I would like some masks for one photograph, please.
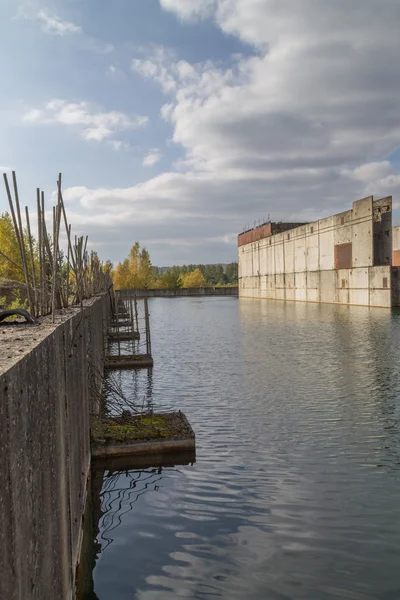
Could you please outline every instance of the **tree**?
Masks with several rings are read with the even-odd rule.
[[[17,239],[11,218],[9,214],[6,212],[0,216],[0,250],[3,253],[18,265],[22,265],[20,252]],[[0,278],[9,279],[19,281],[25,281],[23,271],[2,255],[0,255]]]
[[[144,248],[143,248],[140,254],[140,257],[138,273],[138,278],[136,287],[140,289],[148,289],[154,286],[154,270],[150,258],[149,252]]]
[[[179,267],[172,267],[167,269],[164,273],[159,272],[158,276],[154,283],[155,287],[159,289],[175,289],[181,287],[180,271]]]
[[[129,259],[125,259],[123,262],[118,264],[115,270],[112,275],[115,288],[118,289],[130,289],[134,286],[132,284],[133,280],[130,269]]]
[[[232,262],[234,263],[231,263],[226,266],[225,273],[229,283],[233,284],[237,284],[238,282],[238,263],[236,262]]]
[[[150,260],[150,256],[146,248],[140,249],[140,242],[135,242],[130,250],[129,255],[123,262],[118,264],[115,270],[112,274],[113,281],[116,289],[146,289],[151,288],[154,284],[154,278],[155,272]]]
[[[206,280],[200,269],[196,268],[195,270],[181,276],[181,282],[183,288],[189,288],[204,287],[206,284]]]

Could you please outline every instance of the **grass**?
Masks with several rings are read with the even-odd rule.
[[[133,417],[119,417],[103,419],[98,418],[93,420],[91,430],[91,434],[95,441],[101,441],[123,443],[137,441],[173,438],[177,434],[169,426],[169,420],[168,415],[141,415]]]

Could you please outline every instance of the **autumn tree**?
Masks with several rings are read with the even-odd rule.
[[[129,259],[125,259],[123,262],[118,264],[115,270],[112,275],[114,285],[116,289],[131,289],[133,286],[133,279],[131,274],[130,267]]]
[[[162,272],[159,270],[154,284],[156,288],[161,289],[175,289],[181,287],[180,268],[178,267],[171,267]]]
[[[186,274],[181,276],[181,282],[183,288],[193,288],[202,287],[206,286],[206,280],[200,269],[196,267],[196,269]]]
[[[149,253],[146,248],[140,249],[140,242],[135,242],[129,253],[129,257],[122,262],[118,264],[115,270],[112,274],[114,284],[117,289],[146,289],[151,288],[154,284],[154,272]]]
[[[21,265],[21,257],[17,239],[10,215],[6,212],[0,216],[0,250],[2,254],[0,254],[0,278],[9,279],[19,281],[24,281],[24,275],[22,270],[15,265]],[[10,260],[9,260],[3,255],[6,255]]]

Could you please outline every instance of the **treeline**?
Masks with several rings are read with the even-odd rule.
[[[148,289],[152,288],[161,289],[171,289],[178,288],[237,285],[238,279],[238,266],[236,262],[225,265],[218,264],[214,265],[188,265],[165,268],[153,266],[148,251],[144,248],[140,249],[140,245],[137,241],[132,247],[128,256],[123,262],[118,264],[112,273],[115,289]]]

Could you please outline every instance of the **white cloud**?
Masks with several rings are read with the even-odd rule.
[[[132,71],[158,84],[166,97],[160,113],[173,129],[172,140],[184,152],[178,164],[180,172],[166,173],[131,188],[112,190],[87,190],[79,200],[77,211],[86,217],[89,228],[95,217],[97,227],[106,227],[108,221],[115,223],[122,238],[132,239],[132,224],[140,224],[140,236],[152,239],[230,239],[246,225],[271,213],[271,218],[309,220],[344,210],[355,200],[369,194],[379,195],[400,194],[400,175],[387,158],[400,146],[400,39],[398,33],[400,2],[386,2],[383,7],[382,0],[279,0],[160,0],[162,7],[173,12],[181,19],[211,18],[224,33],[236,36],[253,47],[253,56],[239,56],[227,66],[211,62],[193,64],[179,59],[166,49],[152,47],[148,53],[137,52],[132,61]],[[98,209],[93,217],[92,205]]]
[[[216,6],[216,0],[160,0],[161,6],[166,10],[174,12],[182,19],[186,19],[190,20],[200,18],[204,18],[211,15]]]
[[[46,32],[50,34],[63,36],[82,32],[82,28],[69,21],[63,20],[56,16],[50,14],[44,10],[40,10],[37,14],[37,18],[41,23],[43,28]]]
[[[151,167],[158,163],[161,160],[162,156],[161,152],[157,149],[154,149],[148,153],[143,160],[143,166],[147,167]]]
[[[95,107],[86,102],[72,103],[59,99],[54,99],[47,103],[43,109],[32,109],[23,116],[23,121],[35,124],[59,124],[76,127],[84,139],[91,140],[101,141],[111,136],[117,131],[129,129],[136,129],[144,126],[148,123],[148,118],[144,116],[139,116],[131,117],[123,113],[116,111],[105,112],[97,111]]]
[[[39,22],[43,31],[52,35],[63,36],[83,33],[82,28],[74,23],[63,19],[53,13],[50,13],[44,9],[37,10],[32,3],[20,5],[17,12],[17,18],[32,20]]]
[[[131,70],[147,78],[153,79],[160,84],[165,93],[176,91],[176,82],[173,73],[170,72],[168,67],[174,63],[175,59],[175,54],[171,51],[161,46],[154,46],[150,50],[140,49],[141,53],[145,52],[146,58],[137,58],[132,59],[131,66]]]
[[[62,18],[55,14],[45,9],[38,9],[32,1],[26,4],[22,4],[18,7],[16,18],[27,19],[39,23],[43,32],[47,34],[62,37],[70,37],[74,39],[74,43],[79,45],[86,50],[94,53],[107,54],[111,53],[114,49],[113,45],[109,43],[87,35],[81,26]]]
[[[109,139],[108,144],[114,151],[128,151],[130,148],[130,144],[126,142],[124,142],[120,140],[110,140]]]

